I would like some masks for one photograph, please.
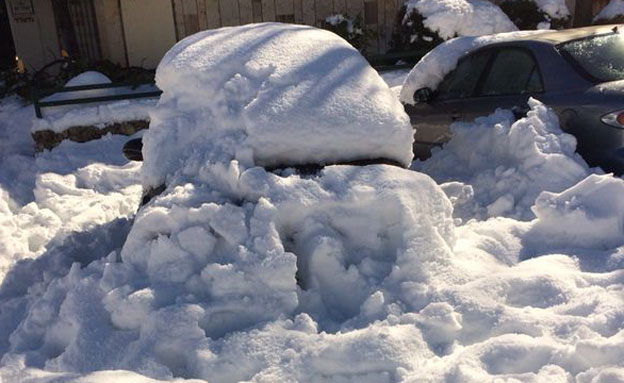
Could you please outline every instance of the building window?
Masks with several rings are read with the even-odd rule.
[[[378,24],[378,4],[376,0],[371,0],[373,1],[366,1],[365,4],[364,15],[365,13],[365,24],[368,25]]]

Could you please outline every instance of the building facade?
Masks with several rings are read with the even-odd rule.
[[[328,16],[338,13],[351,16],[360,15],[367,28],[376,32],[376,37],[368,51],[382,53],[387,51],[397,12],[405,0],[5,0],[17,55],[29,70],[36,70],[66,53],[71,56],[89,60],[106,59],[121,65],[154,68],[168,49],[177,41],[201,30],[258,22],[273,21],[321,26]],[[592,0],[566,0],[571,11],[575,8],[575,4]],[[609,0],[596,0],[602,2]]]

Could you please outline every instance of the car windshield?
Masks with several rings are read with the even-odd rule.
[[[601,82],[620,80],[624,79],[624,36],[619,33],[614,33],[607,35],[594,36],[584,39],[571,41],[560,45],[560,49],[567,53],[570,58],[585,72],[596,81]]]

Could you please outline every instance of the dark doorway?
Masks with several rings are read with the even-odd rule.
[[[93,2],[93,0],[53,0],[53,7],[59,41],[61,47],[70,57],[90,62],[100,60],[101,56],[100,43]]]
[[[15,56],[16,56],[12,34],[9,21],[9,17],[5,0],[0,0],[0,70],[6,70],[12,68],[15,64]]]

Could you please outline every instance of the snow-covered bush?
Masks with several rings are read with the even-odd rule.
[[[458,36],[473,36],[512,31],[517,29],[505,14],[494,4],[486,0],[410,0],[399,10],[391,44],[392,50],[399,51],[418,49],[431,49],[443,41]]]
[[[345,16],[341,14],[335,14],[326,18],[323,27],[325,29],[335,33],[340,36],[361,52],[365,51],[375,36],[375,32],[362,23],[362,18],[360,14],[356,16]]]
[[[606,6],[595,16],[594,21],[595,24],[619,24],[624,23],[624,0],[611,0],[607,6]]]
[[[564,0],[503,0],[498,3],[502,10],[520,30],[547,29],[562,29],[568,26],[570,15]]]

